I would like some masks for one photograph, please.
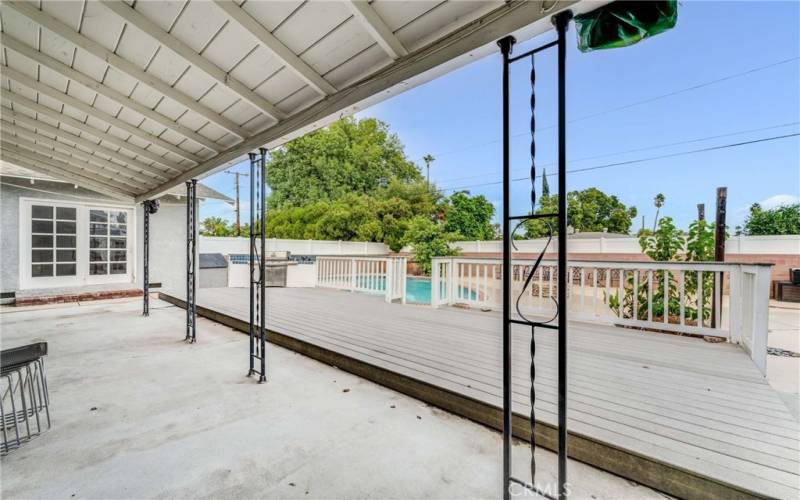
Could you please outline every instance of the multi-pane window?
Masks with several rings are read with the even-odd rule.
[[[89,213],[89,275],[123,274],[127,273],[127,212],[117,210],[99,210],[91,209]]]
[[[45,205],[33,205],[31,212],[31,277],[76,276],[77,258],[76,241],[77,209],[72,207],[57,207]]]

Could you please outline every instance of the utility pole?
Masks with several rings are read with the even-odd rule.
[[[426,180],[428,187],[429,189],[430,187],[430,165],[435,159],[432,155],[428,154],[422,158],[423,160],[426,164]]]
[[[697,204],[698,216],[698,220],[700,221],[704,221],[705,219],[705,207],[703,203],[699,203],[701,204]]]
[[[246,177],[250,174],[241,173],[239,172],[225,171],[226,174],[230,174],[235,176],[235,210],[236,214],[235,229],[235,233],[238,238],[240,235],[240,187],[239,180],[240,176]]]

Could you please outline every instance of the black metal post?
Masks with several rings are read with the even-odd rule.
[[[559,194],[558,209],[558,341],[558,479],[559,486],[558,498],[562,500],[567,497],[567,399],[568,395],[567,386],[568,379],[567,360],[568,341],[567,336],[567,286],[571,286],[571,276],[567,276],[568,244],[567,224],[568,218],[567,208],[566,159],[566,33],[572,14],[569,10],[554,16],[558,39],[558,190]]]
[[[260,374],[259,383],[266,382],[266,295],[265,291],[266,281],[266,213],[267,209],[266,202],[266,148],[260,148],[259,151],[261,155],[260,164],[261,177],[260,194],[261,201],[260,212],[260,242],[261,250],[260,254],[261,262],[260,291],[261,300],[260,307],[260,316],[261,320],[259,325],[260,349]]]
[[[150,200],[145,200],[142,205],[144,214],[143,225],[143,268],[143,316],[149,316],[149,232]]]
[[[503,255],[502,276],[503,298],[503,409],[503,494],[505,500],[510,499],[511,464],[512,456],[511,440],[512,434],[511,335],[510,311],[511,289],[511,250],[510,203],[510,157],[509,92],[509,57],[516,41],[514,37],[508,36],[498,41],[503,59],[502,86],[502,98],[503,114],[502,119],[503,139],[502,143],[503,157]]]
[[[260,148],[259,155],[255,153],[249,153],[250,165],[250,304],[250,323],[249,328],[250,338],[249,375],[259,374],[259,383],[266,382],[266,232],[266,148]],[[254,366],[257,358],[260,363],[259,370]],[[256,268],[258,272],[256,279]]]
[[[248,376],[254,375],[255,337],[255,325],[254,321],[255,317],[255,261],[256,257],[255,246],[255,215],[256,211],[255,196],[255,188],[256,178],[255,173],[256,157],[256,153],[249,153],[250,167],[250,228],[249,235],[250,245],[249,264],[250,268],[249,291],[249,338],[250,344],[249,367]]]
[[[187,251],[186,260],[187,264],[186,301],[187,326],[185,340],[191,343],[196,342],[196,233],[196,214],[197,210],[196,193],[197,180],[193,179],[186,182],[187,192]]]
[[[143,208],[144,218],[143,258],[144,267],[143,274],[143,316],[149,316],[149,291],[150,287],[149,262],[150,234],[150,215],[156,213],[159,207],[159,200],[145,200],[142,204]]]
[[[515,41],[510,35],[498,41],[503,58],[502,91],[503,121],[503,270],[502,274],[503,298],[503,484],[504,499],[508,500],[511,495],[510,487],[512,482],[548,499],[554,496],[536,486],[535,469],[535,391],[534,387],[535,371],[535,344],[534,331],[536,326],[558,331],[558,498],[562,500],[568,495],[567,469],[567,291],[570,284],[567,269],[568,256],[567,241],[566,128],[566,30],[573,13],[566,11],[552,17],[557,31],[557,40],[543,45],[516,57],[510,57]],[[510,192],[509,65],[526,57],[531,57],[535,54],[550,47],[558,47],[558,150],[559,160],[558,183],[559,195],[558,212],[522,215],[510,215]],[[528,319],[517,309],[520,319],[511,318],[512,240],[511,221],[521,221],[546,218],[557,218],[558,242],[558,268],[557,315],[547,321],[539,322]],[[511,324],[528,325],[531,330],[531,483],[526,482],[511,476],[512,453],[511,448],[512,429]],[[535,109],[535,68],[531,67],[531,204],[535,205]],[[547,249],[547,244],[525,278],[522,294],[530,283]],[[557,318],[558,326],[550,323]]]
[[[192,179],[192,250],[192,342],[196,342],[196,324],[197,308],[196,299],[197,277],[196,271],[197,267],[196,259],[197,255],[196,243],[197,231],[197,214],[198,210],[197,189],[197,179]]]

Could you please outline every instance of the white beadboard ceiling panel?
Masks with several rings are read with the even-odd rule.
[[[125,6],[104,5],[101,0],[5,0],[0,6],[0,24],[4,38],[0,53],[1,70],[3,143],[0,155],[5,162],[41,163],[48,172],[58,172],[59,164],[70,179],[103,179],[89,187],[106,186],[110,195],[140,200],[163,193],[188,179],[205,176],[245,157],[247,152],[262,146],[273,148],[344,115],[442,74],[471,59],[494,51],[493,41],[512,31],[522,39],[549,29],[550,13],[578,4],[584,9],[588,2],[558,1],[549,13],[542,12],[540,2],[449,0],[412,1],[376,0],[356,5],[350,0],[126,0]]]

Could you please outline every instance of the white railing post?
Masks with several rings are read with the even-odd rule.
[[[356,288],[357,274],[357,266],[356,259],[352,257],[351,263],[350,291],[354,293]]]
[[[431,305],[433,308],[437,308],[441,301],[440,292],[441,282],[441,271],[442,261],[435,258],[432,261],[431,293]]]
[[[384,283],[385,289],[384,293],[386,302],[391,303],[393,298],[393,258],[388,258],[384,260],[386,268],[385,277]]]
[[[729,276],[730,283],[729,288],[730,290],[728,312],[729,316],[730,340],[733,343],[743,344],[743,302],[742,283],[743,279],[741,265],[730,269]]]
[[[407,260],[405,257],[399,258],[400,270],[401,296],[401,303],[406,305],[407,269]]]
[[[766,375],[768,325],[769,321],[769,291],[771,280],[771,266],[751,266],[754,272],[753,287],[753,324],[751,357],[762,373]]]
[[[446,304],[451,305],[455,303],[456,298],[455,294],[458,286],[456,283],[459,269],[458,268],[458,264],[456,264],[455,259],[451,258],[449,261],[447,281],[446,285],[447,289],[447,299]]]

